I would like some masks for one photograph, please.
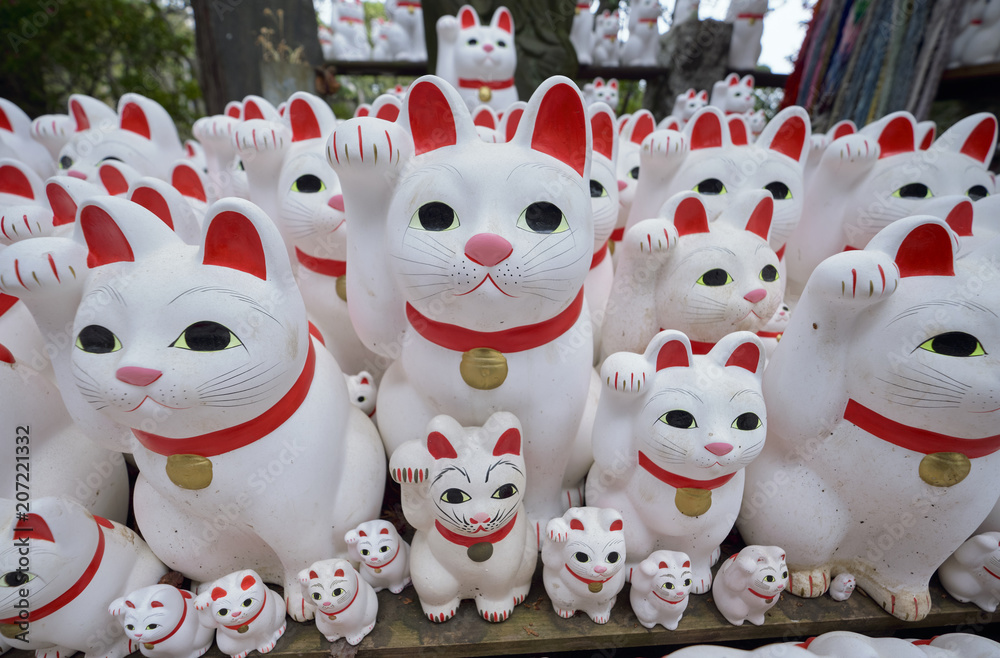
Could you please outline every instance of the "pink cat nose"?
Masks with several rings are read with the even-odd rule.
[[[513,250],[511,243],[499,235],[488,233],[480,233],[469,239],[465,247],[465,255],[477,264],[488,267],[496,265],[508,258]]]
[[[130,367],[119,368],[116,373],[116,377],[122,382],[136,386],[146,386],[156,381],[162,375],[161,371],[153,369],[138,367]]]
[[[751,291],[744,296],[744,299],[752,303],[756,303],[760,301],[766,297],[767,291],[763,289],[756,289]]]
[[[474,524],[484,524],[490,522],[491,518],[490,516],[484,513],[470,517],[470,522]]]
[[[333,604],[331,603],[333,602],[325,602],[321,605],[324,607],[327,607]]]
[[[79,171],[73,170],[67,172],[68,176],[76,178],[83,180],[86,180],[86,174]]]
[[[721,442],[706,444],[705,448],[711,453],[717,456],[722,456],[727,454],[733,450],[732,444]]]
[[[344,202],[342,194],[333,195],[329,200],[328,205],[334,209],[343,212],[344,210]]]
[[[240,616],[241,612],[239,611],[235,611],[231,613],[231,616],[234,618]]]
[[[627,182],[626,182],[622,180],[618,180],[617,183],[619,191],[623,191],[627,186]]]
[[[599,574],[603,574],[607,571],[607,567],[600,565],[594,567],[594,571]]]
[[[494,50],[494,46],[490,44],[486,44],[483,46],[483,50],[488,53],[492,52]]]

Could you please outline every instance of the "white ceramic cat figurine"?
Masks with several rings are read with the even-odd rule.
[[[742,114],[753,108],[755,80],[751,74],[741,77],[735,73],[730,73],[723,81],[716,81],[713,85],[709,105],[719,108],[727,114]]]
[[[348,61],[362,61],[372,59],[372,49],[370,45],[364,20],[365,16],[363,3],[359,0],[335,0],[332,9],[331,27],[334,32],[331,43],[331,49],[334,59]]]
[[[27,164],[10,158],[0,158],[0,246],[24,239],[54,234],[57,230],[52,210],[44,192],[45,188],[43,181]]]
[[[978,28],[972,35],[968,36],[962,55],[962,63],[969,66],[983,65],[992,63],[1000,60],[1000,7],[995,3],[989,2],[983,10]]]
[[[543,583],[554,610],[560,617],[570,618],[580,609],[596,623],[603,624],[608,622],[617,597],[625,585],[627,572],[625,568],[626,546],[622,517],[617,510],[587,506],[570,508],[562,517],[552,519],[546,526],[541,555],[543,564]]]
[[[633,611],[639,621],[645,628],[652,629],[659,623],[669,630],[676,630],[689,601],[689,595],[693,584],[689,558],[685,553],[665,550],[659,550],[653,552],[631,572],[630,602]]]
[[[100,134],[118,128],[118,117],[115,111],[102,101],[83,94],[71,94],[68,103],[69,115],[46,115],[36,118],[32,123],[32,133],[36,140],[42,143],[48,149],[60,172],[68,170],[79,156],[78,149],[89,149],[94,142],[101,139]]]
[[[853,575],[847,572],[841,572],[832,578],[829,593],[831,598],[836,601],[845,601],[852,595],[856,588],[856,580]]]
[[[804,172],[804,181],[807,187],[822,158],[824,151],[834,141],[844,136],[856,133],[857,128],[853,121],[847,120],[837,121],[826,133],[812,133],[810,137],[810,148]]]
[[[193,125],[192,132],[202,145],[206,156],[207,177],[210,183],[206,188],[206,201],[210,203],[228,196],[249,197],[245,170],[238,156],[232,134],[242,120],[243,107],[241,103],[233,101],[226,105],[225,114],[199,118]]]
[[[705,356],[693,355],[689,339],[679,331],[663,331],[656,335],[642,355],[623,351],[609,356],[602,366],[603,390],[594,429],[594,465],[588,478],[586,497],[590,504],[619,509],[625,522],[625,539],[633,555],[643,556],[660,549],[682,551],[690,556],[694,593],[705,593],[711,585],[711,567],[717,557],[717,550],[731,530],[742,500],[746,467],[763,450],[766,433],[766,414],[760,388],[764,359],[759,339],[746,331],[727,335]],[[710,392],[700,382],[712,381]],[[634,569],[639,558],[628,566]]]
[[[514,26],[512,14],[506,7],[497,7],[488,25],[482,25],[474,7],[463,5],[456,16],[440,16],[436,27],[438,36],[436,74],[457,89],[470,110],[479,104],[487,104],[500,112],[519,99],[514,82],[514,74],[517,62],[514,44]]]
[[[636,193],[640,170],[640,148],[646,137],[656,129],[656,122],[649,110],[640,110],[628,117],[621,125],[619,131],[619,150],[617,166],[618,178],[625,186],[619,185],[619,207],[617,224],[611,238],[613,242],[620,242],[623,238],[626,225]]]
[[[467,426],[482,425],[495,410],[511,410],[523,423],[529,486],[524,503],[532,520],[544,522],[566,504],[563,488],[575,487],[589,469],[589,417],[596,405],[597,375],[592,371],[593,347],[588,335],[590,320],[581,288],[592,260],[594,239],[590,198],[590,125],[578,89],[564,77],[549,78],[532,97],[510,141],[491,145],[481,141],[459,94],[440,79],[429,75],[411,84],[400,118],[393,124],[363,116],[338,125],[328,146],[328,156],[344,185],[346,214],[352,219],[348,258],[348,303],[354,328],[372,350],[396,359],[379,384],[379,427],[388,452],[417,437],[414,429],[445,413]]]
[[[776,546],[749,545],[728,559],[720,566],[712,588],[713,601],[721,614],[732,624],[739,626],[746,621],[758,626],[764,624],[766,612],[776,604],[790,581],[783,549]]]
[[[286,629],[285,608],[280,595],[266,586],[256,571],[247,569],[234,572],[216,580],[202,585],[202,591],[195,600],[195,607],[203,625],[216,629],[216,642],[220,651],[234,658],[243,658],[253,650],[263,653],[271,651]],[[300,593],[297,598],[305,600]]]
[[[594,79],[594,102],[604,102],[614,111],[616,111],[619,103],[619,84],[617,78],[611,78],[606,81],[599,77]]]
[[[761,40],[764,28],[763,20],[768,10],[768,0],[731,0],[726,16],[725,22],[733,24],[733,29],[727,61],[729,68],[742,71],[753,70],[756,66],[761,53]]]
[[[409,61],[426,61],[428,56],[426,47],[422,4],[422,0],[388,0],[385,4],[386,15],[391,18],[393,23],[405,35],[405,41],[401,42],[400,48],[394,51],[395,59]]]
[[[708,104],[708,94],[706,90],[697,91],[693,88],[689,88],[687,91],[680,94],[676,97],[672,115],[680,121],[681,128],[692,118],[697,111]]]
[[[657,23],[662,10],[660,6],[659,0],[634,0],[630,5],[629,17],[628,21],[629,35],[621,50],[621,66],[656,66],[659,47],[659,31]]]
[[[362,578],[372,586],[376,592],[388,588],[393,594],[398,594],[410,584],[409,565],[410,546],[400,535],[392,524],[383,520],[366,521],[348,532],[344,538],[348,545],[351,559],[360,562]]]
[[[593,52],[592,61],[594,65],[609,66],[619,66],[621,51],[621,45],[618,39],[619,32],[621,28],[621,22],[619,13],[617,9],[613,12],[605,10],[596,16],[593,37]]]
[[[578,63],[582,65],[588,65],[592,63],[592,58],[594,31],[594,15],[591,11],[591,3],[583,0],[564,0],[564,2],[574,2],[574,15],[569,38],[576,54]]]
[[[537,538],[523,506],[526,478],[521,429],[518,419],[508,412],[496,412],[482,428],[463,428],[454,418],[439,415],[427,425],[426,439],[407,442],[394,453],[389,465],[391,477],[402,486],[402,505],[407,520],[416,530],[410,553],[410,574],[425,615],[434,622],[444,622],[455,615],[462,599],[474,598],[478,614],[489,622],[505,621],[529,591],[537,557]]]
[[[734,331],[760,331],[773,316],[782,300],[784,282],[779,274],[779,259],[768,242],[774,204],[767,190],[749,190],[735,197],[715,221],[709,222],[706,206],[696,192],[684,192],[671,197],[663,210],[666,217],[642,221],[629,229],[621,245],[618,266],[602,334],[602,352],[604,356],[621,351],[642,352],[656,333],[664,329],[677,329],[688,335],[695,354],[704,354],[723,337]]]
[[[813,272],[764,377],[763,389],[769,412],[768,441],[763,453],[747,468],[747,480],[738,527],[746,542],[780,544],[787,550],[793,594],[816,597],[827,591],[831,573],[848,570],[874,601],[902,620],[920,620],[927,615],[931,602],[927,587],[933,572],[972,534],[994,506],[1000,486],[994,474],[1000,465],[1000,439],[996,434],[996,400],[1000,392],[995,373],[1000,327],[992,319],[1000,309],[1000,290],[980,282],[1000,276],[995,263],[996,241],[953,261],[958,239],[941,219],[917,216],[894,221],[863,249],[830,256]],[[823,519],[822,531],[815,530],[816,519]]]
[[[360,409],[370,418],[374,421],[377,404],[377,387],[374,377],[368,371],[362,371],[354,375],[345,375],[349,397],[352,403]]]
[[[146,658],[197,658],[207,652],[215,639],[215,629],[200,623],[198,613],[195,609],[194,596],[191,592],[166,584],[156,584],[136,590],[112,602],[109,607],[109,613],[118,618],[130,641],[130,647],[134,644]]]
[[[25,112],[12,102],[4,98],[0,98],[0,158],[6,158],[15,159],[27,165],[41,178],[46,178],[55,174],[55,164],[52,157],[43,144],[35,140],[32,135],[32,121]]]
[[[108,612],[109,603],[123,594],[157,582],[167,571],[141,538],[124,526],[90,514],[79,503],[67,498],[42,497],[23,502],[5,499],[0,517],[0,583],[0,654],[8,649],[34,650],[36,658],[54,658],[82,651],[86,658],[122,658],[134,650],[120,625]]]
[[[608,245],[618,219],[620,183],[617,178],[618,141],[614,112],[604,103],[589,105],[588,112],[591,124],[593,148],[590,185],[591,201],[594,225],[594,250],[589,273],[586,278],[584,288],[587,304],[591,312],[595,364],[600,356],[600,339],[605,310],[613,283],[614,269]]]
[[[672,16],[671,27],[675,27],[690,20],[698,21],[699,17],[699,0],[678,0],[675,5]]]
[[[330,559],[316,562],[300,573],[299,578],[306,601],[316,612],[316,626],[328,641],[334,642],[343,637],[351,646],[356,645],[374,628],[378,611],[378,600],[374,589],[353,567],[346,559]]]
[[[1000,602],[1000,532],[988,532],[973,536],[961,545],[938,569],[938,575],[947,592],[954,598],[963,602],[971,601],[987,612],[994,612]]]

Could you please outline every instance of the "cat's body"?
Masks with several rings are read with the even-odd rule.
[[[759,626],[765,622],[765,613],[777,603],[781,594],[788,587],[789,579],[784,550],[776,546],[750,545],[730,557],[719,567],[712,589],[713,600],[720,613],[732,624],[739,626],[746,621]]]
[[[111,603],[108,610],[113,616],[118,617],[130,641],[146,658],[198,658],[209,650],[215,638],[214,628],[200,624],[192,593],[167,584],[157,584],[133,591]]]
[[[759,386],[764,360],[761,342],[746,331],[725,336],[706,356],[693,356],[688,338],[678,331],[663,331],[652,340],[643,355],[622,352],[609,356],[602,367],[603,392],[594,428],[595,464],[588,478],[586,497],[590,504],[619,510],[625,522],[625,538],[634,559],[628,566],[634,571],[640,559],[657,550],[682,551],[691,557],[692,592],[705,593],[711,584],[711,571],[720,545],[731,531],[742,500],[746,466],[762,452],[766,432],[766,414]],[[712,381],[711,391],[700,390],[699,381]]]
[[[216,629],[216,643],[221,652],[235,658],[243,658],[253,650],[263,653],[271,651],[286,629],[285,608],[280,595],[266,586],[258,573],[245,568],[204,584],[194,603],[202,625]],[[301,593],[298,598],[304,600]]]
[[[656,66],[659,47],[659,37],[658,20],[662,11],[658,0],[635,0],[630,6],[628,25],[629,29],[629,36],[621,49],[621,66]]]
[[[652,629],[659,623],[669,630],[675,630],[689,602],[689,594],[693,584],[689,558],[685,553],[665,550],[659,550],[653,552],[633,569],[631,575],[630,601],[632,609],[639,621],[645,628]]]
[[[963,602],[972,602],[987,612],[994,612],[1000,602],[1000,532],[988,532],[973,536],[961,545],[938,569],[938,574],[945,589],[954,598]]]
[[[537,538],[523,504],[526,478],[520,423],[511,413],[501,412],[492,415],[482,428],[464,428],[451,417],[437,416],[428,425],[425,439],[412,441],[397,449],[390,462],[390,474],[402,487],[403,512],[416,531],[410,552],[411,576],[424,613],[432,621],[443,622],[455,615],[462,599],[474,598],[479,616],[491,622],[505,621],[529,591],[537,557]]]
[[[617,9],[613,12],[606,10],[596,15],[593,38],[592,62],[597,65],[610,66],[616,66],[620,63],[621,51],[621,45],[617,38],[621,27],[620,16]]]
[[[725,21],[732,24],[733,29],[728,56],[728,68],[743,71],[755,69],[761,53],[761,40],[763,33],[763,20],[768,10],[768,0],[731,0],[726,16]]]
[[[5,502],[0,528],[4,548],[0,552],[0,573],[5,585],[0,596],[0,622],[5,630],[0,640],[0,652],[10,649],[35,650],[37,658],[54,658],[82,651],[86,658],[123,658],[134,650],[121,627],[108,612],[108,607],[114,599],[136,589],[155,583],[167,571],[143,540],[126,527],[92,515],[70,498],[34,498],[28,503]]]
[[[500,112],[519,99],[517,90],[514,84],[514,74],[517,62],[514,45],[515,31],[512,15],[506,7],[497,7],[488,25],[482,25],[474,7],[463,5],[456,16],[441,16],[437,23],[438,44],[435,74],[449,83],[457,89],[470,110],[481,104],[487,104]]]
[[[849,571],[871,598],[898,618],[910,620],[926,617],[931,602],[926,585],[933,573],[979,525],[994,505],[1000,485],[994,476],[1000,460],[996,448],[996,317],[1000,307],[996,286],[979,284],[997,277],[995,242],[959,260],[952,260],[957,238],[940,219],[913,216],[891,223],[865,249],[831,256],[813,273],[764,377],[764,400],[782,403],[770,409],[767,447],[747,470],[747,483],[738,528],[748,542],[782,544],[793,572],[791,590],[798,595],[820,597],[827,589],[831,572]]]
[[[391,523],[381,520],[373,520],[361,524],[347,533],[345,537],[351,558],[360,563],[362,578],[370,584],[376,592],[386,588],[398,595],[411,581],[409,573],[409,561],[410,545],[400,535]]]
[[[375,590],[352,566],[346,559],[330,559],[316,562],[300,573],[300,582],[307,604],[316,610],[316,626],[328,641],[334,642],[343,637],[351,645],[357,645],[374,627],[379,606]]]
[[[633,115],[619,117],[620,124],[619,137],[619,149],[617,165],[617,178],[625,184],[619,186],[619,201],[618,218],[611,238],[615,243],[623,240],[624,232],[635,196],[640,173],[640,151],[643,140],[656,129],[656,123],[652,114],[647,110],[640,110]]]

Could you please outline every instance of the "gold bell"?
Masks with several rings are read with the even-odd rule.
[[[971,461],[966,455],[953,452],[930,453],[921,460],[918,472],[921,479],[929,485],[937,487],[948,487],[956,485],[965,479],[971,471]]]
[[[207,458],[199,455],[187,454],[175,454],[168,457],[165,470],[170,480],[179,487],[191,490],[199,490],[208,487],[212,480],[213,474],[212,462]]]
[[[337,277],[335,285],[337,294],[340,299],[346,302],[347,300],[347,288],[346,275],[342,275]]]
[[[597,593],[603,590],[603,583],[599,582],[592,582],[588,584],[588,588],[591,593]]]
[[[507,361],[503,353],[491,348],[475,348],[463,353],[460,365],[460,374],[467,385],[478,390],[492,390],[503,384],[508,373]]]
[[[693,488],[678,488],[675,495],[675,504],[678,510],[683,514],[690,517],[696,517],[702,515],[710,509],[712,502],[712,490]]]
[[[144,643],[144,648],[148,650],[153,650],[155,646],[153,643]]]
[[[4,637],[12,639],[17,637],[18,634],[22,633],[21,627],[17,624],[0,624],[0,634]]]
[[[241,634],[245,634],[249,629],[249,624],[244,624],[237,629],[237,633]]]
[[[491,100],[492,96],[492,90],[488,86],[484,85],[479,88],[478,93],[478,97],[481,103],[487,103]]]

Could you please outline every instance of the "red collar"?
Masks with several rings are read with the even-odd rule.
[[[492,90],[499,90],[509,88],[514,86],[514,78],[497,81],[489,81],[459,78],[458,85],[460,88],[473,89],[478,89],[486,87]]]
[[[844,419],[880,439],[905,449],[926,454],[942,452],[953,452],[962,454],[971,459],[990,455],[1000,450],[1000,434],[976,439],[969,439],[954,437],[919,428],[911,427],[885,417],[850,398],[844,412]]]
[[[764,18],[764,13],[740,13],[736,15],[738,19],[755,19],[760,20]]]
[[[419,0],[400,0],[396,3],[398,7],[414,8],[415,9],[422,8],[422,2]]]
[[[568,564],[565,565],[567,571],[577,579],[582,582],[587,584],[598,583],[604,583],[611,579],[614,574],[602,580],[592,580],[584,578],[571,570]]]
[[[390,560],[383,564],[378,566],[373,566],[366,563],[362,562],[366,566],[372,569],[381,569],[387,566],[393,562],[399,554],[399,547],[397,547],[397,551]]]
[[[341,22],[355,23],[359,24],[363,24],[363,20],[355,17],[344,16],[337,19]]]
[[[756,335],[761,338],[778,338],[782,336],[783,332],[775,331],[762,331],[757,331]]]
[[[759,593],[755,591],[751,588],[747,588],[749,592],[762,599],[769,603],[781,592],[770,596],[766,596]]]
[[[310,270],[327,276],[336,277],[342,276],[346,274],[346,261],[337,260],[314,257],[302,251],[297,246],[295,250],[297,259],[302,266]]]
[[[988,574],[997,579],[1000,579],[1000,576],[999,576],[985,566],[983,568]]]
[[[656,24],[658,19],[655,17],[653,18],[639,18],[638,21],[641,24],[655,25]]]
[[[707,490],[714,490],[727,483],[737,474],[733,473],[709,480],[697,480],[688,478],[671,473],[658,466],[641,451],[638,451],[638,462],[641,467],[661,481],[675,488],[689,488]]]
[[[173,630],[161,639],[145,643],[143,644],[155,645],[165,641],[174,635],[181,627],[186,619],[187,607],[188,601],[182,596],[182,603],[183,605],[181,618]]]
[[[614,229],[610,237],[610,240],[616,242],[621,242],[623,238],[625,229],[623,227],[618,228]]]
[[[576,8],[579,9],[584,10],[584,9],[589,11],[590,7],[590,3],[577,3]]]
[[[657,598],[669,604],[674,605],[681,603],[686,597],[682,597],[682,598],[676,601],[671,601],[660,596],[658,594],[654,588],[652,592]]]
[[[612,33],[614,34],[609,34],[603,35],[603,38],[610,40],[617,40],[617,33]]]
[[[0,624],[17,624],[26,623],[30,624],[38,622],[69,604],[86,589],[93,579],[99,569],[105,550],[105,539],[102,527],[113,529],[113,524],[102,517],[94,516],[94,520],[98,527],[98,543],[94,554],[90,562],[78,580],[68,589],[49,603],[31,611],[28,618],[17,616],[0,620]]]
[[[328,617],[333,617],[346,611],[355,601],[357,596],[360,589],[358,580],[358,576],[356,575],[355,593],[350,601],[341,609],[337,611],[329,613],[324,610],[320,609],[318,610]]]
[[[268,435],[287,421],[298,409],[309,393],[315,370],[315,352],[313,344],[310,339],[307,357],[302,373],[288,392],[272,407],[257,417],[238,425],[202,435],[177,439],[164,437],[133,428],[132,432],[141,444],[150,451],[165,456],[180,454],[192,454],[204,457],[212,457],[244,447]]]
[[[245,626],[247,627],[257,619],[264,610],[266,606],[267,596],[267,589],[265,586],[264,593],[263,604],[256,614],[248,620],[233,626],[225,626],[227,629],[236,631]]]
[[[488,543],[493,544],[502,540],[508,535],[515,525],[517,514],[515,513],[514,517],[504,526],[491,534],[480,536],[468,536],[459,534],[447,528],[435,519],[435,527],[441,536],[452,543],[468,548],[476,544],[483,543]]]
[[[593,255],[592,261],[590,267],[591,270],[595,269],[606,257],[608,253],[608,242],[606,241],[597,252]]]
[[[475,348],[490,348],[506,353],[518,352],[533,349],[549,343],[566,332],[575,324],[581,313],[583,304],[583,289],[567,308],[551,319],[530,325],[526,325],[495,332],[484,332],[467,329],[463,327],[435,321],[425,317],[408,303],[406,305],[407,318],[417,333],[427,340],[444,348],[460,352],[465,352]]]

